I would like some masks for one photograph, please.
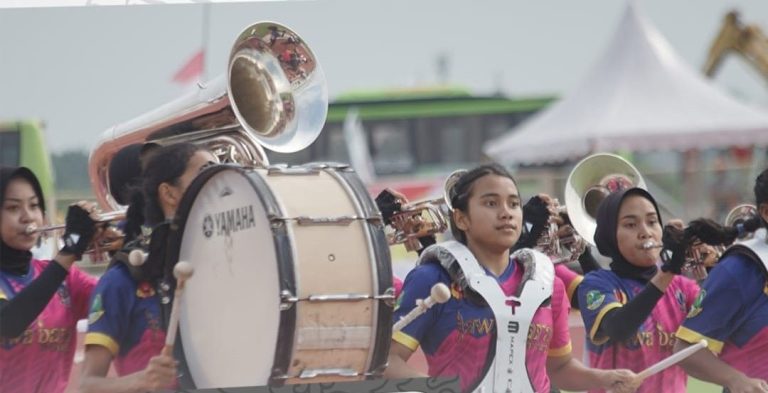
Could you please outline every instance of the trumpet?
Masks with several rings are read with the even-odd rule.
[[[106,223],[115,221],[119,221],[125,219],[125,210],[119,210],[115,211],[99,214],[97,219],[95,221],[98,223]],[[23,233],[29,235],[37,233],[47,232],[60,230],[65,228],[67,226],[64,224],[41,227],[38,227],[34,224],[29,224],[25,229]]]
[[[565,263],[575,262],[585,250],[587,245],[586,241],[572,228],[565,234],[560,234],[561,228],[554,218],[550,217],[546,231],[539,238],[536,245],[536,249],[549,256],[554,264]],[[566,213],[566,206],[561,206],[557,198],[552,199],[553,210],[560,214]]]
[[[719,260],[726,248],[724,245],[720,245],[714,246],[706,244],[700,241],[695,241],[688,246],[685,252],[685,259],[682,270],[685,275],[696,280],[703,280],[708,274],[706,269],[713,266]],[[650,240],[641,244],[639,248],[645,250],[657,248],[663,248],[663,244]]]
[[[450,200],[450,193],[453,187],[466,170],[458,170],[451,173],[443,183],[443,197],[402,205],[400,211],[390,217],[392,231],[386,235],[389,245],[403,244],[408,251],[414,251],[420,249],[421,245],[418,239],[422,237],[444,232],[448,229],[452,208]]]

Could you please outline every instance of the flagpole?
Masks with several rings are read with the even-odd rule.
[[[210,17],[210,2],[206,2],[202,4],[202,14],[201,37],[201,48],[203,52],[203,59],[202,70],[199,78],[199,82],[203,82],[207,80],[206,73],[207,73],[206,60],[208,49],[209,31],[210,25],[209,21]]]

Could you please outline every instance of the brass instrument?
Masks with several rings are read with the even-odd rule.
[[[408,251],[414,251],[420,249],[421,245],[418,238],[444,232],[448,230],[452,208],[450,200],[450,191],[466,170],[458,170],[451,173],[443,183],[443,197],[439,198],[411,203],[401,206],[401,211],[394,214],[391,218],[392,231],[387,234],[388,244],[393,245],[402,243]]]
[[[588,245],[583,238],[572,228],[564,235],[559,232],[563,230],[554,217],[550,217],[547,226],[547,230],[539,237],[535,248],[550,257],[554,264],[575,262],[584,251]],[[555,198],[552,203],[554,210],[558,213],[566,213],[566,207],[560,205],[559,201]]]
[[[279,152],[294,152],[309,146],[321,132],[328,109],[328,96],[324,73],[312,51],[293,30],[273,22],[258,22],[246,28],[238,37],[231,49],[226,73],[206,84],[198,84],[197,90],[165,105],[105,131],[89,158],[89,175],[96,198],[102,207],[114,210],[119,208],[109,188],[108,169],[113,156],[124,146],[135,143],[163,145],[183,141],[203,145],[223,162],[235,162],[245,166],[267,166],[269,162],[262,147]]]
[[[98,223],[105,223],[122,220],[124,219],[126,214],[125,210],[119,210],[106,213],[99,214],[97,219],[95,221]],[[30,224],[25,228],[24,233],[28,235],[36,233],[46,232],[60,230],[65,228],[67,226],[64,224],[47,226],[38,228],[35,224]]]
[[[751,218],[760,216],[756,206],[751,204],[741,204],[733,208],[727,215],[724,221],[724,224],[729,227],[736,227]],[[742,241],[751,239],[754,235],[754,232],[745,232],[738,237],[737,241]]]
[[[574,229],[585,241],[594,246],[594,235],[596,228],[596,218],[597,208],[604,198],[613,192],[634,187],[648,189],[639,171],[628,161],[617,155],[605,153],[597,153],[582,159],[571,171],[566,182],[565,193],[565,202],[569,218]]]

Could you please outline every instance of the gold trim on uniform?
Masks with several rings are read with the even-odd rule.
[[[724,344],[723,342],[715,339],[710,338],[687,328],[683,326],[680,326],[675,334],[677,338],[678,338],[689,343],[696,343],[703,339],[706,339],[708,343],[708,347],[713,353],[718,354],[722,351]]]
[[[579,275],[570,283],[567,289],[567,294],[569,302],[571,302],[578,286],[583,280],[584,276]]]
[[[115,358],[118,354],[119,350],[119,344],[111,337],[105,334],[101,333],[87,333],[84,340],[84,345],[99,345],[104,347],[108,349],[112,354]]]
[[[401,344],[414,351],[419,347],[419,342],[415,339],[401,331],[399,331],[394,333],[392,339],[397,342]]]
[[[610,339],[607,337],[598,340],[595,338],[599,327],[601,322],[603,318],[607,312],[616,308],[623,307],[620,303],[616,302],[612,302],[605,305],[598,314],[591,328],[589,337],[592,342],[596,345],[600,345],[605,343]]]
[[[570,341],[564,346],[559,348],[555,348],[549,349],[548,353],[548,357],[560,357],[565,356],[571,353],[572,351],[572,346]]]

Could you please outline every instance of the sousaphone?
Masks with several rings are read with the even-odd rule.
[[[269,164],[264,148],[283,153],[296,152],[309,146],[320,134],[328,111],[328,96],[324,73],[314,54],[301,37],[291,29],[274,22],[258,22],[244,29],[235,42],[230,52],[226,73],[205,84],[198,84],[195,91],[124,123],[112,127],[103,133],[89,160],[89,174],[94,192],[101,206],[114,210],[119,207],[110,189],[108,174],[109,164],[116,153],[125,146],[136,143],[161,145],[184,141],[203,145],[223,162],[234,162],[247,166],[265,166]]]

